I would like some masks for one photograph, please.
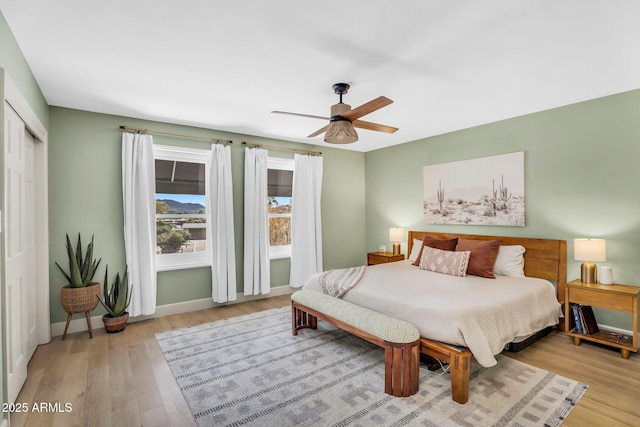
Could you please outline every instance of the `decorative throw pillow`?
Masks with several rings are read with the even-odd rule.
[[[413,244],[411,252],[408,259],[413,263],[418,259],[422,248],[422,241],[414,238],[413,240]]]
[[[420,262],[422,251],[424,247],[430,247],[442,250],[449,251],[455,251],[457,246],[458,238],[449,239],[445,240],[438,239],[427,235],[424,238],[420,250],[420,252],[417,257],[413,265],[419,266]]]
[[[470,240],[459,238],[455,251],[471,251],[467,274],[488,278],[495,278],[493,271],[497,256],[501,240]]]
[[[524,258],[525,248],[520,245],[503,245],[505,246],[500,246],[498,252],[493,271],[495,275],[499,275],[513,277],[525,277],[524,270]]]
[[[447,251],[425,246],[423,249],[419,265],[419,269],[461,277],[465,277],[467,270],[471,252],[467,251]]]

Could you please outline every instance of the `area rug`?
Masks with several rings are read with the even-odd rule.
[[[404,398],[393,397],[384,393],[384,353],[382,349],[319,320],[317,330],[305,329],[292,337],[289,307],[259,312],[192,327],[157,333],[156,338],[197,424],[203,426],[235,426],[246,425],[269,426],[399,426],[410,425],[433,426],[559,426],[587,390],[586,385],[499,355],[497,367],[483,368],[474,363],[472,367],[469,403],[462,405],[451,401],[450,375],[421,367],[419,389],[416,395]]]

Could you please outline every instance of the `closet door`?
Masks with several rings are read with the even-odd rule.
[[[13,402],[25,381],[27,374],[27,365],[37,346],[37,301],[35,277],[36,263],[35,232],[36,228],[35,163],[35,142],[19,115],[5,102],[4,109],[5,124],[4,147],[4,221],[3,228],[4,234],[5,300],[5,357],[8,393],[7,402]]]

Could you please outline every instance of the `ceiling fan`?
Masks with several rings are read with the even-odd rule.
[[[349,105],[342,102],[342,96],[348,92],[350,85],[346,83],[337,83],[332,86],[334,91],[339,97],[339,103],[331,106],[331,116],[327,117],[279,111],[271,111],[274,113],[329,120],[329,124],[309,135],[309,139],[325,132],[324,141],[329,143],[342,144],[352,143],[358,140],[358,136],[354,128],[358,128],[389,133],[397,132],[398,128],[360,120],[358,119],[361,117],[393,103],[393,101],[383,96],[381,96],[354,109]]]

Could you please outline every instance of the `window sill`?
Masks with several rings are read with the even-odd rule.
[[[164,265],[160,264],[162,263],[157,263],[156,267],[156,271],[159,272],[179,270],[190,269],[196,268],[211,267],[211,262],[187,262],[187,263]]]
[[[269,259],[271,260],[276,259],[291,258],[291,245],[284,245],[280,246],[269,246]]]
[[[270,256],[270,260],[280,259],[284,259],[291,258],[291,255],[289,254],[275,254]]]

